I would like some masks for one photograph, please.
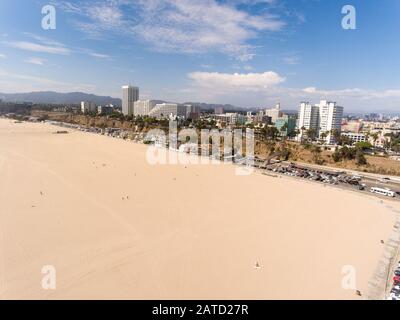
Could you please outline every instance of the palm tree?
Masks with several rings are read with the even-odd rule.
[[[322,143],[320,144],[324,144],[328,135],[328,132],[322,132],[320,135],[320,139]]]
[[[373,138],[374,145],[376,145],[376,141],[378,140],[379,136],[377,132],[375,132],[371,134],[372,140]]]
[[[341,142],[341,134],[339,130],[335,129],[331,130],[330,132],[334,138],[335,142],[340,144]]]
[[[308,138],[312,140],[314,140],[317,134],[317,131],[315,129],[309,128],[311,129],[308,129],[306,133]]]

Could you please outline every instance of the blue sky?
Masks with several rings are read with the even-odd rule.
[[[321,99],[333,100],[344,106],[347,112],[383,110],[400,112],[400,40],[400,1],[396,0],[146,0],[73,0],[69,1],[49,0],[1,0],[0,5],[0,92],[20,92],[50,90],[63,92],[80,91],[121,97],[121,85],[132,84],[141,87],[141,98],[160,99],[179,102],[198,101],[213,103],[228,103],[245,107],[269,107],[280,101],[284,108],[293,109],[303,100],[315,102]],[[356,8],[357,30],[344,30],[341,25],[343,5],[351,4]],[[42,30],[42,7],[50,3],[56,8],[56,30]]]

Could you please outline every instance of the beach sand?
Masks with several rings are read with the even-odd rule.
[[[250,176],[237,176],[233,165],[150,165],[146,160],[146,146],[99,135],[74,131],[64,135],[52,134],[60,128],[45,124],[19,123],[0,118],[0,299],[360,299],[353,290],[342,289],[342,266],[355,266],[357,289],[366,292],[368,282],[383,252],[381,241],[387,239],[395,222],[398,203],[335,188],[289,178],[275,178],[255,173]],[[56,290],[42,289],[42,266],[53,265],[56,271]],[[258,261],[260,268],[254,268]]]

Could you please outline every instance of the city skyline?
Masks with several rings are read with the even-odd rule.
[[[178,102],[195,101],[219,104],[229,104],[246,108],[270,107],[279,102],[286,108],[297,108],[301,101],[317,102],[324,99],[337,102],[350,112],[396,111],[400,105],[400,81],[396,78],[399,68],[396,60],[400,52],[400,45],[395,40],[393,30],[400,29],[400,23],[396,18],[400,5],[396,0],[387,0],[383,6],[379,1],[353,1],[357,16],[357,30],[344,30],[341,25],[343,15],[341,11],[346,2],[273,0],[197,1],[61,1],[49,1],[56,8],[57,26],[55,30],[43,30],[41,26],[43,2],[7,1],[0,3],[1,12],[8,12],[0,22],[0,92],[7,93],[38,91],[53,91],[64,92],[79,91],[122,98],[120,88],[129,82],[141,88],[141,99],[159,99]]]

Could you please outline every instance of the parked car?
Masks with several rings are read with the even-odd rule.
[[[393,288],[391,291],[391,293],[393,293],[397,295],[399,295],[400,293],[400,289]]]
[[[393,279],[393,280],[395,284],[396,285],[400,284],[400,276],[395,276]]]

